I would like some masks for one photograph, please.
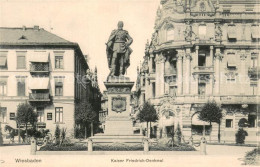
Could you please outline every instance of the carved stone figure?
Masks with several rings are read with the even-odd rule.
[[[215,27],[215,36],[216,40],[221,40],[222,35],[222,31],[220,26],[218,23]]]
[[[188,22],[186,28],[184,32],[185,40],[190,41],[192,36],[192,29],[190,24]]]
[[[109,77],[110,76],[120,76],[124,75],[126,71],[130,64],[130,54],[132,53],[132,49],[129,46],[132,44],[133,40],[126,30],[123,30],[123,25],[124,25],[122,21],[119,21],[118,24],[118,29],[112,31],[107,43],[106,42],[107,47],[106,49],[108,64],[110,71]]]

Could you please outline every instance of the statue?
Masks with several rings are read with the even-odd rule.
[[[120,21],[118,23],[118,28],[117,30],[113,30],[106,44],[107,46],[106,51],[109,69],[110,69],[110,73],[109,76],[121,76],[125,74],[126,73],[126,69],[129,67],[130,63],[130,54],[132,53],[132,49],[129,46],[132,44],[133,40],[126,30],[123,30],[123,23],[124,22]]]

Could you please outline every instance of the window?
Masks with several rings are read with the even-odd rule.
[[[198,57],[198,65],[201,66],[206,66],[206,55],[204,52],[203,54],[199,54]]]
[[[256,122],[257,120],[256,116],[256,112],[251,112],[248,116],[248,127],[252,128],[256,127]]]
[[[233,75],[228,75],[227,78],[227,82],[230,83],[234,83],[236,81],[236,77]]]
[[[233,126],[233,119],[226,119],[226,128],[232,128]]]
[[[199,38],[201,39],[205,39],[206,37],[207,29],[206,25],[199,25]]]
[[[23,81],[18,81],[17,84],[17,95],[20,96],[25,96],[25,82]]]
[[[146,82],[145,84],[145,78],[143,78],[143,84],[141,85],[145,86]]]
[[[152,89],[153,93],[152,91],[152,97],[155,97],[155,90],[156,92],[155,82],[153,82],[152,85]]]
[[[155,72],[156,68],[155,58],[153,56],[152,61],[152,72]]]
[[[63,53],[55,53],[55,68],[58,69],[63,69],[64,68],[63,64],[64,66],[63,59]]]
[[[228,34],[227,32],[228,36],[228,41],[231,42],[236,42],[237,39],[236,26],[232,24],[228,26]]]
[[[63,107],[56,107],[55,110],[55,122],[59,123],[63,122]]]
[[[236,69],[236,57],[234,53],[229,53],[227,56],[227,68],[230,69]]]
[[[5,78],[0,78],[0,96],[6,96],[7,94],[7,79]]]
[[[55,82],[55,96],[63,96],[63,82]]]
[[[167,41],[175,40],[174,39],[174,29],[173,28],[169,28],[167,31],[166,37]]]
[[[0,69],[7,69],[7,52],[0,52]]]
[[[204,96],[205,94],[206,89],[205,89],[206,87],[206,83],[199,83],[198,86],[198,94]]]
[[[176,96],[177,88],[176,86],[170,86],[169,90],[169,94],[172,96]]]
[[[7,108],[5,107],[0,107],[1,114],[2,122],[6,123],[7,121]]]
[[[260,27],[257,25],[253,25],[251,28],[251,33],[252,41],[254,42],[258,42],[260,38],[260,30],[259,32]]]
[[[257,67],[258,63],[257,65],[257,56],[251,56],[251,63],[250,61],[251,67]]]
[[[44,122],[44,108],[40,107],[41,108],[37,108],[37,118],[38,122]]]
[[[10,113],[10,120],[15,120],[15,113],[11,112],[13,113]]]
[[[17,69],[26,69],[26,57],[25,56],[26,52],[17,52]]]

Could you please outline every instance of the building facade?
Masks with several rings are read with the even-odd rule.
[[[211,132],[208,124],[199,120],[197,113],[207,101],[212,100],[216,101],[221,106],[223,114],[223,118],[220,125],[221,133],[221,142],[234,142],[236,133],[239,127],[238,122],[244,117],[248,122],[248,127],[244,128],[248,133],[246,140],[247,143],[256,142],[258,133],[257,128],[257,115],[259,118],[259,98],[260,92],[259,67],[260,63],[259,52],[259,32],[260,2],[253,0],[243,1],[237,0],[161,0],[161,4],[158,9],[155,24],[154,31],[151,42],[147,42],[143,61],[138,74],[136,89],[140,105],[147,101],[154,105],[159,115],[159,121],[153,124],[153,133],[158,137],[166,137],[172,128],[176,129],[179,124],[186,141],[192,136],[194,138],[202,136],[202,126],[206,124],[206,137],[213,141],[217,141],[218,131],[218,124],[213,123]]]
[[[83,82],[87,80],[86,73],[89,68],[86,60],[78,44],[70,42],[55,35],[37,26],[30,28],[25,27],[21,28],[0,28],[0,96],[1,118],[1,125],[3,130],[6,124],[14,128],[18,128],[15,119],[17,110],[17,106],[21,103],[29,103],[34,107],[38,117],[37,127],[48,129],[53,134],[57,124],[61,128],[67,128],[67,136],[74,136],[74,130],[75,124],[74,117],[75,103],[88,98],[93,86],[87,86],[88,82]]]

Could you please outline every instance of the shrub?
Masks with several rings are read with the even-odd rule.
[[[244,164],[245,165],[260,165],[260,164],[259,160],[260,161],[259,157],[260,153],[260,147],[256,148],[253,150],[249,152],[247,152],[247,155],[246,153],[244,160],[243,158]]]
[[[112,143],[114,144],[95,145],[93,146],[93,150],[96,151],[143,151],[144,149],[142,144],[135,145],[131,145],[119,143]],[[87,146],[82,144],[69,143],[69,144],[60,146],[56,144],[49,144],[41,148],[40,151],[87,151]],[[150,146],[150,150],[153,151],[196,151],[193,147],[186,144],[181,144],[175,147],[167,147],[166,145],[162,145]]]
[[[56,124],[55,134],[54,135],[57,141],[58,139],[59,141],[61,131],[58,124],[57,126]]]
[[[182,135],[181,128],[180,130],[180,125],[178,123],[176,132],[177,136],[177,139],[178,143],[181,143]]]
[[[237,133],[236,134],[236,144],[244,144],[245,138],[247,135],[248,137],[248,133],[244,130],[242,129],[244,128],[239,128]]]
[[[87,151],[87,146],[81,145],[72,144],[70,143],[71,144],[66,144],[66,146],[61,145],[63,146],[61,146],[53,144],[49,144],[45,146],[40,148],[40,151]]]
[[[2,129],[0,125],[0,145],[4,144],[3,143],[3,140]]]

